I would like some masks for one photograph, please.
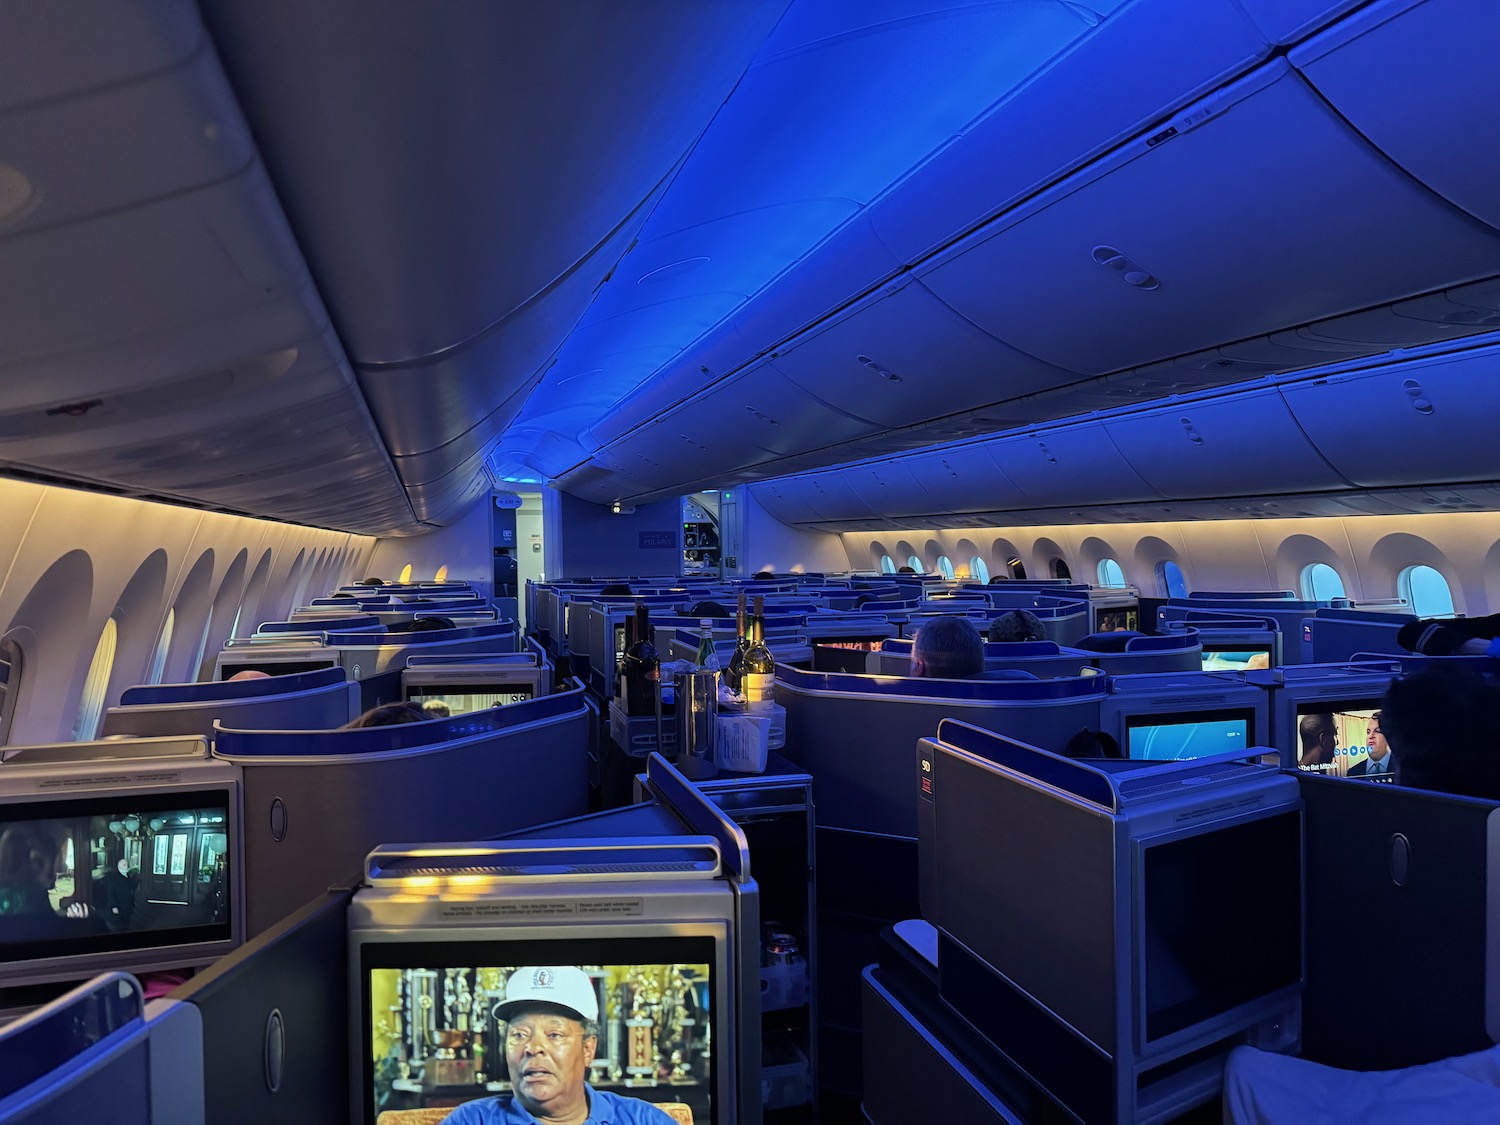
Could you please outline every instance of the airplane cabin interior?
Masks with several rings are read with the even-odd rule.
[[[1500,467],[1500,148],[1493,143],[1500,5],[1483,0],[341,0],[0,0],[0,1122],[165,1125],[273,1120],[391,1125],[613,1121],[642,1125],[1488,1120],[1500,1109]]]

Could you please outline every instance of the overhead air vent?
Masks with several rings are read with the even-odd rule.
[[[1115,248],[1108,246],[1095,246],[1092,252],[1093,259],[1102,267],[1118,275],[1123,282],[1136,288],[1144,290],[1154,290],[1159,288],[1160,282],[1154,275]]]

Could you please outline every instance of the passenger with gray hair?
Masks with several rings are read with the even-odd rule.
[[[911,656],[911,676],[961,680],[982,673],[984,666],[983,641],[975,625],[968,618],[959,616],[940,616],[923,621],[914,639]]]

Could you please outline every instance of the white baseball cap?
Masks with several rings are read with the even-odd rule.
[[[598,1020],[598,999],[592,979],[579,968],[572,966],[519,967],[506,982],[506,1000],[494,1009],[499,1019],[508,1020],[513,1013],[535,1003],[545,1003],[568,1009],[580,1019]]]

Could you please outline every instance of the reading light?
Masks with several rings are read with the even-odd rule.
[[[611,509],[613,513],[617,515],[630,514],[635,511],[634,505],[627,505],[623,504],[619,501],[615,501],[612,505]]]

